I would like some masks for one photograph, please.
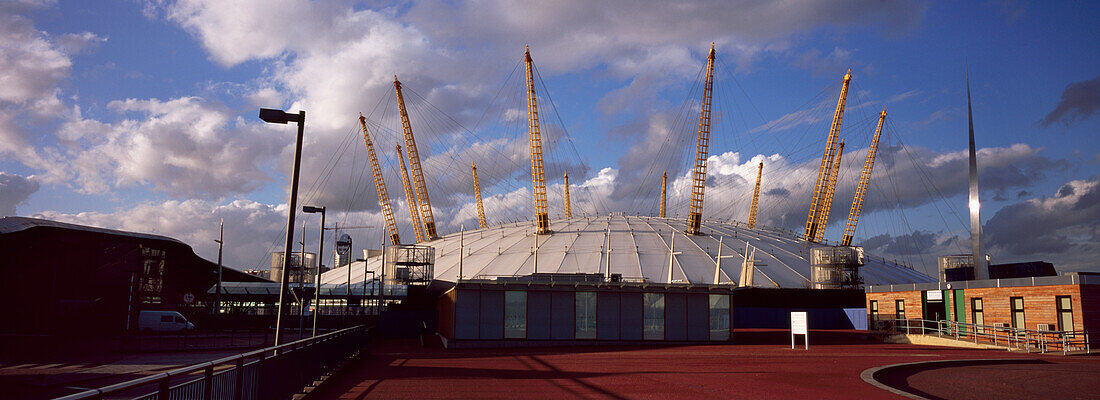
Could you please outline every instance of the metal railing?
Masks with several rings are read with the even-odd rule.
[[[1072,351],[1080,351],[1091,352],[1089,336],[1087,331],[1034,330],[997,325],[985,325],[945,320],[936,321],[919,319],[880,319],[870,321],[870,330],[885,333],[933,335],[985,344],[991,344],[1017,350],[1046,352],[1059,350],[1066,354]]]
[[[56,400],[98,399],[113,398],[131,398],[136,400],[219,399],[250,400],[289,399],[321,376],[332,371],[356,352],[366,346],[369,331],[366,325],[344,329],[323,335],[198,364],[121,383],[57,398]]]

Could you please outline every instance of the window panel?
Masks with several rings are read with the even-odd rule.
[[[643,315],[643,338],[646,340],[664,340],[664,294],[660,293],[645,293],[643,297],[644,314]]]
[[[711,294],[709,297],[710,339],[720,341],[729,340],[730,318],[730,309],[729,296],[722,294]]]
[[[575,313],[576,322],[576,328],[575,337],[578,339],[595,339],[597,334],[597,301],[595,292],[575,292],[576,314]]]
[[[1070,296],[1060,296],[1056,298],[1058,318],[1058,330],[1063,331],[1074,331],[1073,321],[1072,301]]]
[[[1021,297],[1010,297],[1011,313],[1011,322],[1013,327],[1019,329],[1025,329],[1026,325],[1024,309],[1024,299]]]
[[[524,291],[505,291],[504,338],[526,338],[526,326],[527,320],[526,316],[527,306],[527,293]]]

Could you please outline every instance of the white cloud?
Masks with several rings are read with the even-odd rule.
[[[101,193],[111,189],[145,185],[174,196],[191,197],[223,196],[227,194],[252,192],[270,178],[261,168],[269,164],[269,160],[280,152],[287,141],[279,139],[276,132],[259,132],[258,123],[246,124],[227,110],[198,98],[188,97],[165,101],[131,99],[109,103],[108,108],[126,117],[115,123],[106,123],[77,117],[63,124],[58,135],[72,144],[56,151],[48,180],[55,182],[73,182],[78,190],[88,193]]]
[[[15,216],[17,207],[24,202],[35,192],[39,189],[39,184],[35,179],[21,176],[0,171],[0,216]]]

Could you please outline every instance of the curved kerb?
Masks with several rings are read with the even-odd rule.
[[[998,359],[975,359],[922,361],[894,364],[869,368],[861,372],[860,378],[867,383],[897,395],[912,399],[927,399],[939,397],[927,397],[920,395],[928,393],[915,393],[891,386],[879,381],[876,376],[881,377],[892,370],[898,370],[911,369],[915,372],[919,372],[933,369],[960,366],[991,364],[1018,364],[1047,363],[1037,359],[1023,359],[1002,358]]]

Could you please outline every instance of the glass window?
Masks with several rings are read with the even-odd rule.
[[[525,291],[505,291],[504,338],[526,338],[526,318],[527,304],[526,306],[527,294]]]
[[[644,325],[643,338],[646,340],[664,340],[664,293],[644,293]]]
[[[877,320],[878,318],[878,301],[876,300],[871,300],[869,306],[870,310],[870,316],[872,320]]]
[[[177,316],[174,318],[176,323],[183,323],[187,321],[183,318],[183,317]]]
[[[1058,316],[1058,330],[1063,331],[1074,331],[1072,305],[1072,300],[1070,296],[1058,296],[1056,299],[1056,304]]]
[[[161,322],[172,322],[172,316],[166,315],[162,316],[161,317]]]
[[[1011,320],[1013,328],[1022,329],[1026,329],[1024,310],[1024,301],[1022,297],[1010,297],[1011,311]]]
[[[724,341],[729,339],[730,319],[730,304],[728,295],[720,294],[712,294],[709,296],[710,328],[710,340]]]
[[[972,319],[972,323],[980,326],[976,327],[976,331],[980,333],[985,330],[979,325],[984,325],[984,315],[983,302],[982,298],[972,298],[971,301]]]
[[[596,328],[597,297],[595,292],[576,292],[575,296],[576,312],[575,316],[576,320],[575,335],[576,339],[595,339],[597,334]]]
[[[896,303],[896,313],[895,318],[901,320],[906,319],[905,312],[905,305],[904,300],[896,300],[895,305]]]

